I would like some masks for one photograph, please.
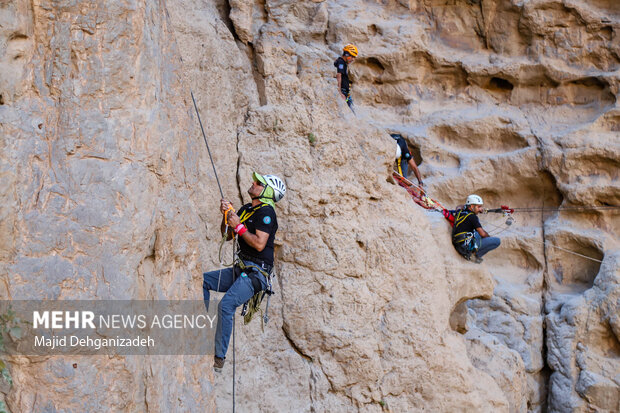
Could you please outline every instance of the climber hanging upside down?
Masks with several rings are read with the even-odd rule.
[[[501,240],[496,237],[492,237],[483,229],[477,216],[484,211],[482,197],[473,194],[468,196],[464,208],[454,210],[449,212],[454,218],[454,223],[452,231],[452,242],[455,248],[462,256],[468,260],[472,260],[472,253],[475,262],[480,263],[483,261],[482,256],[490,251],[499,247]]]
[[[232,268],[212,271],[203,274],[203,296],[208,310],[210,295],[210,291],[226,292],[218,306],[217,323],[215,338],[215,348],[214,369],[219,372],[223,368],[233,325],[233,319],[236,308],[250,300],[255,294],[268,289],[269,285],[268,279],[272,271],[274,260],[274,241],[278,225],[274,206],[286,194],[285,183],[275,175],[260,175],[253,172],[253,182],[248,191],[252,202],[244,205],[235,213],[229,201],[222,199],[220,209],[223,216],[221,230],[223,235],[227,224],[229,228],[227,238],[232,240],[234,231],[239,243],[238,260]]]

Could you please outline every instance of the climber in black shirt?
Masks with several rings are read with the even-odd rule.
[[[223,215],[221,229],[223,234],[228,225],[227,239],[232,239],[234,231],[239,243],[239,261],[231,268],[203,273],[203,295],[208,311],[211,291],[226,292],[218,306],[215,346],[214,369],[219,372],[223,368],[231,334],[234,314],[237,307],[247,302],[257,293],[268,289],[269,285],[268,277],[272,271],[274,260],[274,240],[278,225],[274,205],[286,194],[286,186],[280,178],[274,175],[261,175],[253,172],[253,183],[248,191],[252,203],[245,204],[236,213],[229,201],[221,199],[220,211]]]
[[[352,109],[353,102],[350,93],[350,83],[348,72],[348,65],[352,63],[358,54],[358,49],[352,44],[348,44],[343,49],[343,54],[333,63],[337,70],[337,76],[339,90],[341,95],[345,100],[349,107]]]
[[[492,237],[482,228],[477,214],[484,212],[483,201],[480,196],[473,194],[468,196],[464,208],[457,208],[457,210],[449,211],[454,217],[454,224],[452,232],[452,242],[454,247],[462,256],[468,260],[473,259],[477,264],[483,261],[482,256],[490,251],[499,247],[501,243],[500,239],[496,237]]]
[[[411,168],[415,175],[419,186],[424,186],[421,175],[405,139],[399,134],[390,134],[391,137],[396,140],[397,147],[396,156],[395,169],[399,174],[405,178],[408,178],[408,167],[412,167]]]

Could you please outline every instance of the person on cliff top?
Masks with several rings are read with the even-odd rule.
[[[483,261],[482,256],[499,246],[501,242],[498,237],[491,237],[482,227],[477,215],[484,211],[482,198],[477,195],[473,194],[468,196],[464,207],[453,211],[449,211],[454,217],[454,223],[452,231],[452,243],[455,248],[462,256],[468,260],[474,259],[474,262],[479,263]]]
[[[396,150],[396,156],[395,169],[399,174],[405,178],[407,178],[408,172],[408,166],[411,168],[415,175],[418,182],[418,185],[422,187],[424,184],[421,178],[421,175],[405,139],[399,134],[390,134],[391,137],[396,140],[397,147]]]
[[[352,44],[348,44],[343,48],[343,52],[342,56],[338,57],[334,64],[337,70],[336,79],[337,77],[339,91],[341,96],[345,100],[349,107],[353,110],[353,101],[350,94],[350,83],[348,72],[348,65],[350,65],[358,55],[358,48]]]
[[[270,276],[274,262],[274,241],[278,225],[275,210],[275,203],[282,199],[286,192],[285,183],[275,175],[260,175],[254,171],[252,184],[248,190],[252,203],[245,204],[235,213],[229,201],[222,199],[220,209],[223,215],[221,230],[223,235],[227,224],[228,228],[227,240],[233,239],[233,231],[238,239],[239,247],[238,262],[231,268],[207,272],[203,274],[203,296],[208,310],[210,291],[226,292],[218,306],[215,348],[214,369],[219,372],[223,369],[233,324],[233,318],[237,307],[245,303],[257,293],[268,289]]]

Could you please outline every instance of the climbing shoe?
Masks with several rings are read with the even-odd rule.
[[[476,264],[479,264],[483,262],[483,258],[482,258],[475,256],[474,255],[473,260]]]
[[[221,372],[223,368],[225,363],[225,360],[226,359],[215,356],[214,359],[214,364],[213,366],[215,371],[217,372]]]

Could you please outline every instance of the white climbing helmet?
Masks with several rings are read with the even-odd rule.
[[[273,198],[276,203],[283,198],[286,193],[286,187],[284,183],[278,176],[272,175],[264,175],[263,177],[268,185],[273,189],[274,193]]]
[[[483,205],[483,201],[481,197],[477,195],[473,194],[467,197],[466,204],[464,205]]]

